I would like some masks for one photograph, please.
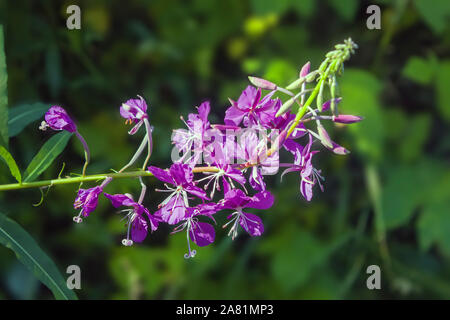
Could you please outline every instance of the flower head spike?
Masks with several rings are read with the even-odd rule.
[[[159,221],[157,218],[150,214],[147,208],[138,203],[134,201],[130,195],[124,194],[117,194],[113,195],[105,193],[104,196],[111,200],[112,205],[116,208],[123,206],[127,206],[132,208],[123,210],[126,214],[125,218],[128,218],[127,225],[127,238],[122,241],[123,245],[128,246],[132,245],[134,241],[135,242],[142,242],[146,237],[148,233],[148,226],[147,222],[144,217],[144,212],[147,217],[150,223],[150,227],[152,232],[157,230]],[[131,240],[130,237],[130,232],[131,234]]]
[[[126,124],[135,122],[135,126],[128,132],[131,136],[136,133],[143,123],[144,119],[148,118],[147,111],[147,105],[144,99],[140,95],[138,99],[130,99],[121,105],[120,109],[120,113],[123,118],[127,119]]]
[[[165,182],[166,190],[156,190],[162,192],[169,192],[170,194],[159,206],[159,210],[155,212],[155,216],[170,224],[175,224],[185,218],[187,209],[189,206],[188,197],[188,193],[204,200],[209,200],[204,190],[196,186],[193,180],[192,168],[186,164],[174,163],[169,170],[165,170],[152,166],[147,169],[159,180]],[[174,187],[168,186],[168,184],[174,185]]]
[[[98,197],[103,191],[102,187],[97,186],[92,188],[86,189],[79,189],[76,198],[74,202],[74,209],[81,209],[79,215],[73,218],[74,222],[78,223],[82,222],[81,214],[85,217],[89,216],[90,213],[96,209],[98,202]]]
[[[236,238],[238,230],[238,224],[247,231],[250,236],[260,236],[264,231],[264,227],[261,219],[257,216],[253,214],[243,212],[243,209],[247,208],[268,209],[273,205],[274,199],[272,194],[268,191],[263,191],[258,193],[252,197],[248,196],[240,189],[235,189],[228,191],[223,200],[219,203],[220,209],[232,209],[236,211],[227,217],[232,219],[224,225],[224,228],[230,224],[233,224],[228,234],[232,236],[232,240]]]
[[[73,121],[69,116],[65,110],[65,109],[59,106],[55,105],[48,110],[45,115],[45,121],[42,122],[40,128],[42,130],[46,130],[47,126],[54,130],[65,130],[69,132],[73,133],[77,131],[77,127]]]

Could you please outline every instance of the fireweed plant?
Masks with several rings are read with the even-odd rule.
[[[132,127],[128,134],[133,135],[141,129],[145,130],[144,138],[129,162],[118,171],[106,174],[85,175],[86,168],[90,160],[88,146],[67,112],[61,106],[52,106],[46,113],[40,129],[64,130],[76,135],[84,147],[86,160],[81,175],[76,177],[58,178],[53,180],[1,185],[0,190],[9,190],[35,187],[44,188],[61,184],[80,183],[73,206],[78,212],[73,218],[73,222],[80,223],[94,211],[101,195],[110,200],[113,207],[120,208],[126,222],[126,236],[122,241],[123,245],[130,246],[145,239],[148,233],[156,231],[161,223],[166,223],[173,226],[173,233],[186,232],[188,251],[184,258],[193,258],[197,251],[191,248],[191,241],[201,248],[215,241],[215,216],[222,211],[228,212],[227,221],[223,226],[233,239],[241,232],[245,231],[251,236],[260,236],[264,231],[263,222],[258,215],[247,212],[249,208],[267,210],[274,204],[274,197],[267,188],[264,176],[276,174],[282,167],[281,179],[288,173],[299,175],[299,192],[306,201],[312,200],[314,189],[324,189],[322,172],[313,165],[313,156],[319,152],[319,144],[337,155],[346,155],[350,151],[331,140],[322,123],[328,121],[347,124],[361,121],[361,116],[339,114],[337,106],[341,99],[338,95],[337,76],[343,72],[345,62],[358,46],[350,39],[346,39],[343,44],[336,45],[334,50],[327,53],[325,59],[316,70],[312,70],[309,61],[301,68],[298,79],[284,88],[267,80],[249,76],[251,84],[241,94],[237,100],[230,100],[230,106],[226,111],[223,123],[211,124],[208,119],[211,107],[207,100],[197,107],[197,112],[189,114],[187,119],[181,118],[187,128],[174,130],[172,136],[173,151],[171,167],[164,169],[149,165],[153,144],[148,105],[142,96],[123,102],[119,109],[120,114]],[[153,176],[161,182],[161,187],[154,190],[168,195],[152,212],[143,205],[147,190],[143,177]],[[130,194],[110,194],[104,191],[108,184],[122,178],[137,178],[141,186],[141,193],[136,197]],[[288,163],[279,163],[279,153],[285,150],[292,160]],[[145,153],[145,157],[140,170],[127,171]],[[84,188],[84,182],[102,181],[99,185],[89,188]],[[329,91],[330,100],[324,101],[325,91]],[[276,92],[285,99],[273,97]],[[298,111],[292,111],[295,105]]]

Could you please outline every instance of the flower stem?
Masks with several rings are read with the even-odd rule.
[[[75,133],[77,137],[83,145],[85,157],[85,161],[82,172],[82,176],[84,177],[86,172],[86,170],[90,160],[90,153],[89,148],[85,140],[82,136],[77,130]]]
[[[49,180],[45,180],[32,182],[28,182],[8,184],[0,185],[0,191],[5,191],[22,189],[47,187],[57,185],[72,184],[93,181],[97,181],[107,179],[109,178],[114,179],[133,178],[146,177],[150,177],[154,175],[148,171],[140,170],[136,171],[125,172],[115,173],[107,173],[90,175],[86,175],[83,177],[75,177],[61,178]],[[197,167],[193,169],[193,173],[208,172],[217,172],[220,170],[215,167]]]

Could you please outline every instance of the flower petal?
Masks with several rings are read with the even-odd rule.
[[[240,222],[239,220],[241,226],[247,231],[250,236],[261,236],[264,231],[264,226],[261,219],[257,216],[253,214],[247,213],[243,213],[243,215],[241,215]]]
[[[189,233],[191,240],[197,244],[198,246],[203,247],[208,245],[214,242],[215,236],[215,231],[213,226],[207,223],[201,222],[197,222],[190,231]]]

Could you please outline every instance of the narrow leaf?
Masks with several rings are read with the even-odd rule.
[[[37,120],[41,118],[50,107],[50,105],[40,102],[36,102],[38,103],[25,104],[9,109],[8,132],[10,138],[16,136],[21,133],[24,128],[32,122]]]
[[[4,147],[0,145],[0,155],[5,161],[8,166],[13,177],[20,183],[22,182],[22,179],[20,171],[14,159],[10,153]]]
[[[13,137],[19,134],[26,126],[35,121],[41,118],[50,107],[50,105],[42,103],[35,103],[31,104],[25,104],[9,109],[9,118],[8,125],[9,137]]]
[[[55,135],[48,140],[42,147],[33,159],[26,170],[24,174],[24,182],[30,182],[35,180],[40,174],[46,170],[57,157],[65,148],[72,134],[66,131],[64,131]]]
[[[66,282],[53,261],[47,255],[38,245],[34,239],[17,223],[4,215],[0,213],[0,243],[14,251],[18,259],[22,263],[45,285],[51,290],[55,298],[59,300],[76,300],[77,296],[73,291],[68,289]]]
[[[0,145],[7,147],[8,145],[8,111],[7,106],[8,108],[7,83],[7,75],[6,60],[4,48],[4,42],[3,27],[4,26],[0,25]]]

